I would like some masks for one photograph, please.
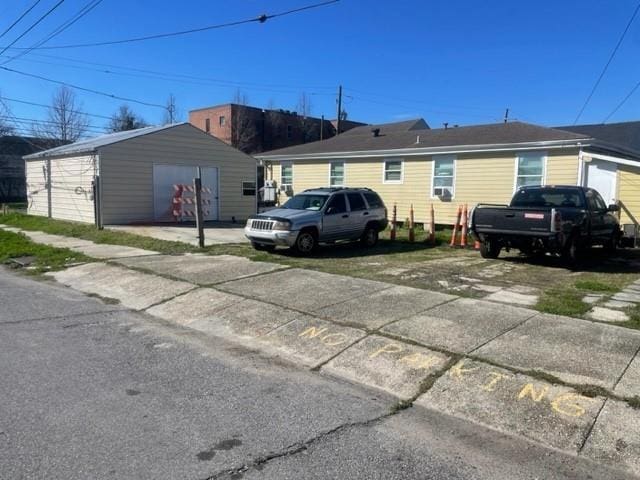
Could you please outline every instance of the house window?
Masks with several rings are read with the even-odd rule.
[[[523,153],[518,155],[516,162],[516,183],[515,188],[526,186],[536,186],[544,184],[544,172],[546,156],[544,154],[536,153]]]
[[[256,183],[254,182],[246,181],[248,182],[243,181],[242,184],[242,195],[245,196],[255,196],[256,194]]]
[[[207,118],[205,120],[205,131],[206,133],[210,133],[211,130],[210,125],[210,120],[211,119]]]
[[[384,165],[384,170],[383,183],[402,183],[403,179],[403,160],[385,160]]]
[[[280,182],[282,188],[287,186],[290,187],[293,185],[293,164],[290,162],[283,162],[281,165],[281,178]]]
[[[225,116],[220,116],[219,119],[219,126],[225,126],[226,124],[226,120]]]
[[[440,197],[453,198],[455,190],[455,161],[456,159],[454,155],[439,155],[433,157],[433,170],[432,193],[432,197]]]
[[[292,127],[291,125],[287,125],[287,138],[289,141],[292,137]]]
[[[335,187],[344,186],[344,162],[331,162],[330,167],[329,184],[331,187]]]

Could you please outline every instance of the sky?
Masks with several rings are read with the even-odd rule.
[[[267,20],[181,36],[117,45],[37,50],[5,63],[5,67],[152,104],[164,105],[170,92],[174,95],[182,120],[188,120],[188,110],[230,102],[239,88],[251,105],[295,110],[302,91],[311,97],[312,115],[335,119],[337,87],[344,87],[343,106],[351,120],[380,124],[422,116],[433,129],[445,123],[463,125],[501,122],[508,107],[510,119],[551,126],[572,124],[638,4],[638,0],[435,1],[423,0],[342,0],[333,4]],[[94,10],[44,46],[59,46],[124,39],[249,19],[313,4],[322,0],[140,0],[103,0]],[[578,123],[601,123],[640,80],[640,19],[638,15]],[[12,99],[48,104],[58,85],[0,69],[0,96]],[[84,7],[90,0],[65,0],[55,11],[14,45],[28,48]],[[86,112],[99,116],[111,116],[124,101],[77,90],[77,97]],[[0,40],[0,51],[60,0],[41,0],[37,7]],[[8,0],[0,3],[0,32],[4,31],[34,0]],[[640,88],[608,121],[640,120]],[[16,119],[46,119],[46,108],[6,101]],[[161,123],[163,109],[129,102],[130,107],[150,124]],[[91,134],[102,132],[108,120],[91,116]],[[21,51],[9,48],[0,59],[2,63]]]

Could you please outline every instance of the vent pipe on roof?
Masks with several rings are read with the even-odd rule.
[[[380,132],[380,128],[375,128],[371,130],[371,131],[374,137],[379,137]]]
[[[420,142],[420,137],[421,136],[417,135],[416,142],[414,143],[419,144]]]

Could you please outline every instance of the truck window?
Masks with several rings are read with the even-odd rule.
[[[598,192],[593,190],[589,190],[586,194],[588,204],[590,210],[595,211],[602,211],[608,209],[606,204]]]
[[[549,207],[553,208],[557,207],[572,208],[584,208],[583,200],[578,189],[559,189],[555,188],[544,189],[536,188],[534,189],[521,189],[517,192],[512,201],[511,206],[516,207],[527,207],[536,208]]]

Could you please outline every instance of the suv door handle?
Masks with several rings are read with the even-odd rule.
[[[364,211],[363,216],[369,215],[369,212],[365,212]]]
[[[347,218],[350,216],[348,214],[344,214],[343,216],[342,214],[342,218]]]

